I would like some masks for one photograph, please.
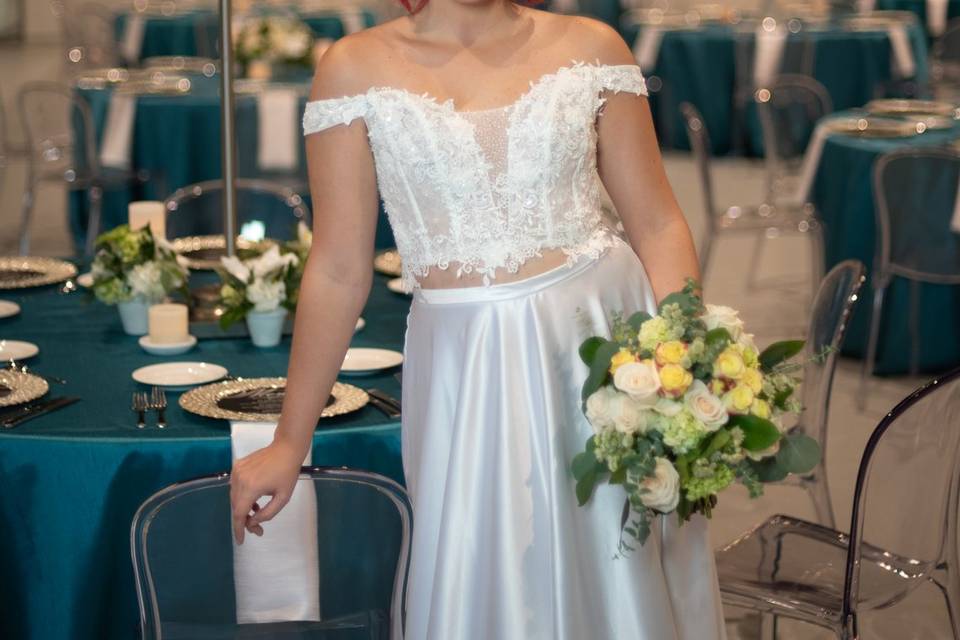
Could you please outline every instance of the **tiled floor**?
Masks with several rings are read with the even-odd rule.
[[[860,454],[867,437],[882,415],[921,381],[904,379],[874,380],[865,412],[857,410],[858,362],[841,362],[836,378],[832,408],[829,469],[832,495],[839,522],[845,527],[850,513],[853,486]],[[708,299],[741,308],[761,344],[775,338],[802,335],[808,300],[804,286],[796,296],[776,291],[747,292],[744,281],[753,241],[745,238],[722,239],[717,245],[705,285]],[[726,495],[713,520],[712,535],[718,547],[775,512],[812,518],[812,510],[805,497],[796,489],[773,487],[761,500],[749,501],[743,492],[733,491]],[[906,602],[882,616],[867,620],[865,637],[902,640],[949,637],[939,593],[932,589],[919,589]],[[22,84],[39,79],[57,79],[60,69],[56,49],[50,46],[0,47],[0,90],[11,127],[10,137],[15,143],[23,139],[13,107],[15,93]],[[59,187],[46,186],[39,194],[33,228],[34,254],[64,255],[70,252],[65,213],[65,195]],[[720,160],[716,168],[719,199],[724,204],[759,200],[763,176],[757,164],[740,160]],[[0,254],[15,251],[17,222],[25,170],[21,162],[13,158],[0,185]],[[768,241],[762,268],[765,274],[809,278],[809,248],[804,238],[779,238]],[[669,154],[666,159],[669,174],[696,235],[703,227],[704,211],[693,165],[684,154]],[[729,610],[730,640],[756,638],[755,618]],[[812,627],[794,623],[780,626],[780,638],[810,638],[831,637]]]

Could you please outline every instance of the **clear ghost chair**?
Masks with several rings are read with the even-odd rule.
[[[915,374],[918,368],[920,334],[919,301],[921,283],[960,285],[960,234],[951,230],[951,222],[956,205],[957,184],[960,179],[960,153],[950,148],[908,148],[886,153],[877,160],[873,171],[877,236],[876,254],[871,274],[873,298],[866,356],[862,368],[859,399],[862,408],[865,404],[868,382],[876,360],[878,339],[884,312],[884,296],[894,277],[910,281],[908,324],[911,344],[910,373]]]
[[[57,2],[56,4],[61,12],[62,27],[64,38],[64,44],[67,48],[67,61],[74,68],[97,68],[117,66],[121,60],[120,52],[115,30],[115,14],[111,9],[101,4],[92,2],[84,3],[77,6],[72,2]]]
[[[89,104],[69,87],[58,83],[38,81],[24,85],[18,95],[18,105],[26,136],[28,154],[26,180],[22,203],[19,248],[21,255],[29,252],[31,223],[37,184],[42,181],[60,181],[71,191],[86,190],[89,202],[85,249],[88,255],[92,253],[95,240],[100,230],[102,197],[104,189],[146,182],[149,178],[149,173],[103,168],[100,164],[95,137],[94,121]]]
[[[945,83],[955,85],[960,83],[960,19],[955,18],[949,22],[946,30],[935,42],[931,49],[931,75],[937,83]]]
[[[820,226],[811,203],[798,207],[781,204],[775,205],[764,203],[750,207],[744,206],[733,206],[726,209],[718,209],[713,188],[709,136],[705,122],[700,113],[692,104],[685,102],[680,105],[688,136],[699,173],[707,220],[707,231],[699,244],[700,265],[705,277],[709,266],[712,247],[715,240],[720,234],[733,232],[754,234],[758,243],[782,233],[797,233],[811,236],[811,244],[813,252],[814,286],[818,285],[823,262],[820,235]],[[756,250],[750,268],[751,273],[759,270],[760,252]]]
[[[186,186],[177,190],[165,200],[166,215],[166,234],[176,250],[194,262],[196,266],[216,264],[225,247],[223,221],[223,180],[211,180]],[[242,242],[255,242],[266,239],[281,241],[295,239],[299,222],[303,222],[309,227],[311,220],[310,210],[299,193],[286,186],[263,180],[241,178],[236,180],[236,206],[239,234]]]
[[[801,476],[789,476],[787,482],[803,488],[808,494],[813,504],[818,524],[836,528],[826,469],[828,437],[828,422],[833,378],[839,353],[849,321],[859,297],[859,293],[865,278],[865,266],[857,260],[847,260],[836,265],[823,279],[813,301],[803,356],[804,360],[800,398],[803,410],[798,422],[791,430],[804,434],[818,441],[823,455],[819,464],[808,474]]]
[[[300,581],[317,582],[292,597],[319,601],[319,620],[300,620],[282,613],[285,606],[296,608],[271,590],[284,588],[265,577],[253,585],[267,593],[273,622],[239,623],[237,618],[248,619],[252,613],[237,604],[237,593],[250,585],[238,582],[237,565],[257,556],[237,556],[232,541],[229,473],[174,484],[147,499],[135,515],[131,530],[131,548],[141,620],[141,637],[145,640],[185,640],[255,638],[402,640],[405,596],[409,566],[412,511],[407,495],[397,483],[378,474],[343,468],[303,467],[292,499],[284,511],[297,509],[296,537],[288,543],[296,546],[306,570]],[[277,520],[265,524],[263,541],[291,530],[278,529]],[[302,609],[316,610],[315,601]],[[240,602],[250,601],[247,592]]]
[[[761,611],[771,623],[765,626],[775,632],[777,617],[792,618],[830,629],[842,640],[859,638],[866,613],[900,604],[918,586],[932,583],[944,596],[954,639],[960,638],[960,580],[958,569],[958,501],[960,486],[960,368],[926,384],[903,400],[884,417],[869,438],[859,466],[855,489],[849,534],[786,515],[775,515],[717,552],[717,565],[721,591],[725,604]],[[940,632],[923,637],[945,637]]]

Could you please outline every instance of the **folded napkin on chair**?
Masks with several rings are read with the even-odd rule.
[[[129,64],[138,61],[141,55],[146,23],[145,17],[139,13],[133,13],[128,16],[125,24],[123,37],[120,46],[122,56]]]
[[[763,87],[769,87],[779,74],[781,67],[788,34],[786,30],[780,29],[769,31],[761,27],[757,30],[755,38],[755,45],[753,75],[754,86],[758,88]]]
[[[663,32],[659,27],[643,26],[633,45],[633,54],[642,72],[648,74],[654,71],[658,58]]]
[[[960,185],[958,185],[958,191],[955,200],[953,214],[950,226],[952,232],[960,234]]]
[[[818,169],[826,139],[829,134],[829,121],[818,123],[812,134],[805,152],[795,193],[788,199],[788,203],[798,207],[805,204],[808,200]]]
[[[948,0],[926,0],[926,14],[928,30],[932,36],[938,36],[943,34],[946,28],[948,17]]]
[[[131,157],[136,108],[136,96],[114,92],[110,97],[100,153],[100,162],[103,167],[119,169],[129,169],[131,165]]]
[[[295,169],[298,163],[299,133],[299,94],[295,88],[268,88],[258,94],[258,165],[260,169],[287,171]]]
[[[260,537],[248,533],[239,547],[234,541],[234,569],[237,622],[241,624],[289,621],[320,621],[316,498],[313,485],[299,482],[290,500],[280,513],[264,525],[264,535]],[[277,425],[272,423],[231,422],[231,436],[233,459],[238,459],[270,444]],[[269,500],[268,496],[258,502],[262,508]],[[309,452],[303,464],[310,465],[311,456]]]
[[[363,13],[361,9],[356,7],[343,7],[339,9],[340,20],[347,35],[363,30],[366,26]]]
[[[888,27],[888,35],[890,43],[894,66],[900,78],[913,78],[916,74],[916,64],[906,28],[903,24],[893,24]]]

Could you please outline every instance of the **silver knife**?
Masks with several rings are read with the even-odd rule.
[[[31,419],[51,412],[70,405],[80,400],[78,397],[60,397],[39,402],[26,407],[21,414],[6,417],[0,424],[0,428],[8,429],[13,428]]]
[[[401,413],[398,408],[372,395],[371,394],[369,400],[371,405],[378,409],[390,418],[395,419],[401,417]]]
[[[399,411],[401,408],[401,401],[378,389],[372,388],[366,390],[370,396],[393,407]]]

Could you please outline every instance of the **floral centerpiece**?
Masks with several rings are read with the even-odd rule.
[[[781,341],[760,352],[734,309],[703,304],[691,280],[684,289],[663,299],[654,317],[642,311],[627,318],[613,317],[612,338],[591,337],[580,346],[581,359],[591,368],[582,390],[585,414],[594,431],[572,465],[579,505],[587,504],[598,481],[622,486],[627,494],[621,524],[622,533],[643,545],[650,532],[652,521],[660,514],[676,513],[681,524],[698,512],[710,517],[719,493],[737,481],[746,486],[751,497],[761,496],[764,482],[783,480],[789,473],[808,473],[820,460],[819,444],[805,435],[785,432],[784,416],[801,410],[793,395],[798,383],[795,373],[800,366],[787,362],[803,349],[803,341]],[[633,549],[622,534],[621,550]]]
[[[294,16],[276,15],[249,17],[240,23],[239,30],[234,35],[236,60],[246,69],[247,76],[265,79],[273,74],[276,67],[283,67],[306,70],[310,69],[313,63],[314,36],[308,25]]]
[[[254,250],[245,257],[231,256],[222,258],[220,301],[221,310],[220,325],[225,329],[241,319],[246,319],[253,343],[259,346],[274,346],[279,343],[287,313],[295,308],[300,276],[299,264],[300,260],[294,252],[282,251],[276,244],[270,244],[266,250]]]
[[[186,298],[187,269],[165,240],[155,238],[149,226],[134,231],[127,225],[121,225],[101,235],[97,240],[95,256],[91,268],[93,294],[103,303],[118,306],[125,330],[132,335],[144,335],[147,331],[147,310],[149,306],[161,302],[174,291],[180,291]]]

